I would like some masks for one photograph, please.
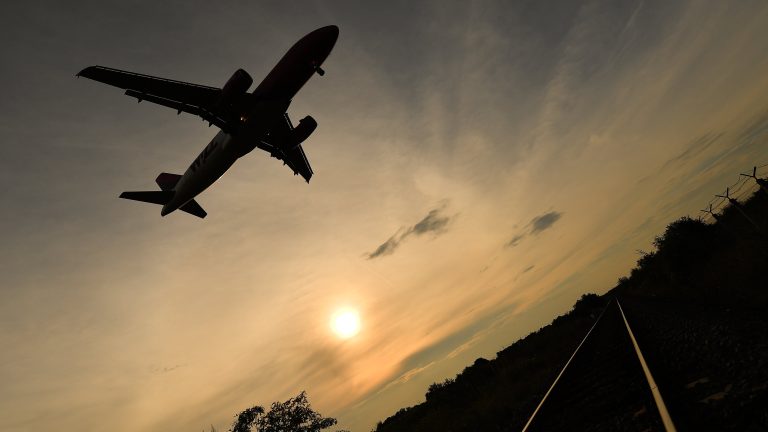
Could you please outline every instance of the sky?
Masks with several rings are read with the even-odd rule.
[[[768,163],[768,9],[764,1],[511,1],[271,2],[129,1],[15,2],[0,17],[3,95],[0,99],[0,238],[0,429],[5,431],[80,430],[150,431],[228,429],[238,411],[307,392],[313,407],[353,431],[367,431],[400,408],[422,402],[428,385],[452,377],[479,357],[493,358],[496,352],[567,311],[583,293],[609,291],[671,220],[698,212],[744,172]],[[325,76],[311,78],[287,111],[295,121],[310,113],[320,125],[303,146],[316,174],[308,185],[258,149],[241,160],[197,200],[209,213],[204,221],[178,211],[161,219],[159,207],[117,199],[123,190],[153,190],[158,172],[182,173],[217,131],[197,118],[125,97],[119,89],[74,76],[82,67],[100,65],[220,87],[238,67],[246,69],[258,83],[294,42],[313,29],[333,23],[341,28],[338,43],[324,65]],[[362,327],[356,336],[341,340],[331,329],[331,317],[344,308],[357,311]]]

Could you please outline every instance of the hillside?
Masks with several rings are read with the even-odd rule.
[[[670,393],[672,415],[684,429],[715,425],[724,430],[742,430],[747,427],[767,427],[768,423],[764,408],[766,401],[768,341],[762,328],[768,328],[762,317],[768,306],[766,275],[768,268],[768,194],[759,190],[738,208],[728,205],[712,224],[685,217],[669,224],[665,232],[654,240],[655,251],[644,254],[627,277],[620,278],[616,287],[603,296],[585,294],[571,311],[501,351],[492,360],[478,359],[454,378],[429,386],[424,403],[403,409],[377,425],[375,432],[404,431],[474,431],[521,430],[554,378],[608,301],[615,297],[625,300],[637,321],[640,345],[649,347],[649,364],[658,371],[657,382]]]

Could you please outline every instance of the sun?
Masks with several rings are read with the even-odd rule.
[[[360,318],[357,311],[350,309],[345,309],[339,311],[332,316],[331,323],[331,328],[337,336],[343,339],[347,339],[356,335],[360,330]]]

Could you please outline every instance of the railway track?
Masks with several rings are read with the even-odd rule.
[[[768,322],[763,311],[741,307],[737,309],[724,305],[701,304],[691,300],[678,300],[631,297],[620,300],[657,381],[661,384],[667,406],[679,430],[750,431],[768,431]]]
[[[656,384],[619,302],[614,299],[607,306],[559,374],[524,427],[523,432],[542,431],[675,431],[675,427],[668,413],[660,390]]]

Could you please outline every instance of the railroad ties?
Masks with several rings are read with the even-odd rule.
[[[562,370],[534,412],[523,430],[527,432],[544,431],[675,431],[674,426],[666,411],[660,391],[655,383],[632,333],[630,326],[616,300],[612,300]]]

